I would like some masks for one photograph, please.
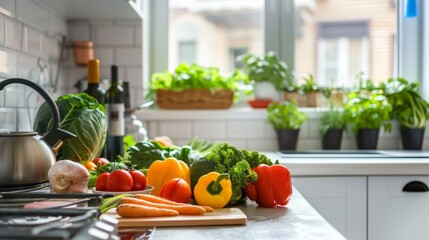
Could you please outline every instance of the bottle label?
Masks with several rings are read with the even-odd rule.
[[[119,103],[121,104],[106,104],[106,111],[108,131],[108,135],[113,136],[124,136],[125,134],[124,119],[124,114],[125,108],[123,103]]]

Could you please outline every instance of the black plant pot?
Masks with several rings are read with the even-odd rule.
[[[403,128],[401,127],[400,129],[402,144],[404,150],[422,150],[425,128],[415,128],[417,129],[409,128]]]
[[[343,129],[331,128],[325,133],[322,139],[322,145],[323,149],[328,150],[337,150],[341,149],[341,145]]]
[[[360,150],[376,150],[377,148],[379,132],[379,129],[359,129],[359,130],[356,137],[357,143],[357,148]]]
[[[278,143],[279,150],[296,150],[297,142],[299,134],[299,129],[279,129],[281,130],[276,130]]]

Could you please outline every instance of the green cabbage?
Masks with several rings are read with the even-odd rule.
[[[69,138],[64,140],[64,144],[60,149],[57,155],[57,159],[69,159],[75,161],[89,160],[91,161],[99,156],[104,146],[106,135],[106,124],[103,104],[98,103],[96,99],[84,93],[77,94],[68,94],[60,97],[55,101],[59,110],[61,120],[59,127],[76,135],[78,138]],[[42,135],[46,133],[50,129],[52,118],[50,109],[46,103],[40,106],[37,113],[34,124],[34,130]]]

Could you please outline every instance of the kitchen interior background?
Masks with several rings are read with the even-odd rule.
[[[74,85],[86,77],[86,67],[79,67],[74,64],[71,46],[72,40],[92,40],[94,44],[94,56],[100,60],[101,79],[110,79],[110,64],[118,64],[120,79],[130,82],[132,108],[144,103],[143,58],[143,20],[99,19],[67,19],[63,13],[55,11],[44,0],[0,0],[0,78],[20,77],[32,80],[40,84],[54,96],[77,91]],[[299,80],[308,73],[313,73],[320,83],[342,86],[349,86],[355,83],[357,73],[362,70],[377,83],[393,75],[395,71],[396,1],[390,0],[341,1],[295,0],[297,30],[295,34],[296,57],[295,66]],[[201,64],[216,66],[225,72],[239,66],[233,59],[244,52],[263,53],[261,14],[264,4],[264,0],[252,1],[235,0],[231,1],[177,1],[171,1],[171,16],[169,46],[169,69],[173,68],[181,61],[195,61]],[[211,141],[227,141],[238,147],[265,151],[277,149],[276,137],[271,125],[266,122],[265,110],[254,110],[239,104],[235,109],[210,111],[165,111],[154,109],[140,112],[136,115],[143,121],[150,137],[168,135],[178,144],[183,144],[195,136]],[[35,112],[42,99],[24,86],[12,85],[0,92],[0,131],[31,130]],[[301,128],[298,150],[321,148],[318,109],[305,109],[310,118]],[[394,125],[392,133],[381,133],[378,149],[400,149],[399,133]],[[349,130],[344,137],[342,149],[355,149],[355,137]],[[62,57],[58,80],[57,75],[63,35],[66,37],[66,50]],[[423,149],[429,149],[429,134],[427,130]],[[347,30],[348,37],[339,37],[339,32]]]

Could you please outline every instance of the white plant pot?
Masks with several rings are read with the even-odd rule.
[[[278,94],[276,88],[275,90],[275,86],[270,82],[264,82],[266,81],[262,82],[255,83],[254,88],[254,95],[256,99],[276,99]]]

